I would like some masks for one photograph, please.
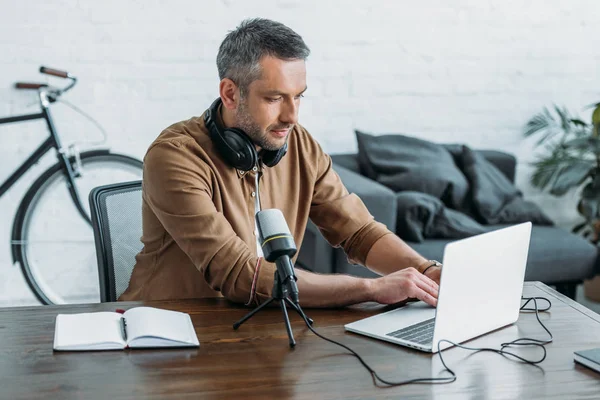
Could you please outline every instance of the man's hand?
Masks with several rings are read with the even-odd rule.
[[[439,285],[441,276],[441,267],[433,266],[426,271],[425,274],[428,277]]]
[[[415,298],[423,301],[435,307],[437,304],[438,291],[439,287],[437,283],[426,275],[420,273],[414,268],[407,268],[392,273],[383,277],[372,280],[371,285],[371,292],[374,301],[383,304],[394,304],[411,298]]]

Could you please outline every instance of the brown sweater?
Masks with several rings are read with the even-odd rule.
[[[120,300],[178,299],[224,296],[235,302],[246,303],[252,298],[259,302],[271,296],[275,265],[258,258],[255,231],[255,171],[242,172],[226,164],[213,145],[202,116],[177,123],[165,129],[151,145],[144,159],[143,188],[143,248],[137,256],[128,289],[120,296]],[[328,242],[334,246],[342,246],[352,262],[363,264],[372,245],[381,237],[391,233],[384,225],[375,221],[359,198],[348,192],[333,169],[331,159],[303,127],[297,125],[289,135],[287,153],[277,165],[271,168],[263,166],[259,185],[261,209],[277,208],[282,211],[299,249],[309,217],[318,226]],[[253,280],[257,281],[255,292],[251,291]]]

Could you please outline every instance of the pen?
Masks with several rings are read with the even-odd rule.
[[[125,342],[127,342],[127,335],[126,326],[126,322],[124,317],[121,317],[121,326],[123,334],[123,339],[124,337]]]

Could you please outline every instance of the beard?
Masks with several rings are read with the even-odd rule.
[[[283,147],[283,145],[271,139],[267,133],[271,130],[282,130],[287,128],[291,129],[291,127],[287,125],[283,126],[279,125],[272,127],[270,126],[264,131],[253,119],[248,109],[246,101],[242,100],[238,106],[235,113],[236,125],[246,133],[256,145],[265,150],[272,151],[276,151]]]

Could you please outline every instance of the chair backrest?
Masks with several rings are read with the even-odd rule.
[[[115,301],[127,289],[135,261],[135,257],[143,247],[141,240],[142,232],[142,181],[133,181],[96,187],[90,192],[89,199],[98,264],[101,302]]]

